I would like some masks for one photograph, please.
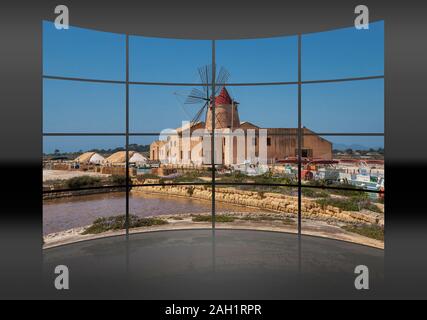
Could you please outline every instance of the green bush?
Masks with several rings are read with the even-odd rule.
[[[302,195],[306,197],[317,198],[325,198],[329,197],[329,193],[325,191],[321,190],[317,190],[309,188],[302,188]]]
[[[161,178],[157,175],[150,173],[145,173],[139,176],[142,178],[145,179],[157,179]]]
[[[384,213],[381,209],[370,201],[366,194],[362,194],[364,195],[355,196],[344,198],[326,198],[315,200],[320,205],[322,209],[325,209],[327,205],[339,208],[344,211],[359,211],[365,209],[378,213]]]
[[[292,179],[288,177],[278,176],[274,176],[269,172],[266,173],[262,175],[251,177],[256,183],[258,183],[263,184],[261,183],[270,184],[280,183],[283,184],[290,184],[294,181]]]
[[[112,185],[126,185],[126,176],[122,175],[113,175],[110,177],[110,181]],[[131,179],[129,179],[129,183],[131,184]]]
[[[71,189],[77,189],[87,187],[99,186],[103,184],[102,183],[101,178],[97,177],[85,176],[81,176],[79,177],[74,177],[66,181],[66,186]]]
[[[184,174],[177,177],[170,179],[174,182],[177,183],[196,182],[205,182],[201,179],[200,178],[200,174],[196,171],[190,171],[192,172],[187,172]]]
[[[384,228],[380,226],[376,225],[358,224],[360,225],[347,225],[342,227],[344,230],[362,235],[371,238],[382,241],[384,241]]]
[[[120,216],[104,217],[98,218],[93,222],[91,226],[86,229],[82,234],[96,234],[108,231],[119,230],[126,228],[126,219],[125,215],[118,215]],[[141,218],[134,215],[129,215],[129,228],[146,227],[156,225],[163,225],[169,223],[165,220],[156,218]]]
[[[194,222],[212,222],[212,216],[210,215],[193,215],[192,220]],[[225,215],[216,215],[215,218],[215,222],[234,222],[235,218],[231,216]]]
[[[284,217],[264,216],[250,216],[249,215],[239,218],[240,220],[249,221],[259,222],[268,221],[280,221],[285,224],[290,225],[291,225],[295,224],[294,220],[290,219],[292,218]]]
[[[324,199],[319,199],[315,201],[320,205],[322,209],[325,209],[327,205],[331,206],[336,207],[344,211],[359,211],[359,207],[358,203],[351,198],[352,199],[346,199],[326,198],[322,198]]]
[[[171,217],[170,218],[170,219],[177,220],[184,220],[184,218],[179,216],[173,216]]]

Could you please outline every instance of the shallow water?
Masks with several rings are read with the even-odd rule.
[[[43,205],[43,233],[46,234],[83,226],[91,224],[97,217],[105,217],[125,214],[125,193],[109,193],[80,196],[48,200],[44,200]],[[211,209],[211,202],[207,201],[188,198],[184,198],[155,194],[131,193],[129,201],[130,213],[140,216],[151,216],[167,214],[171,215],[187,213],[209,213]],[[239,206],[216,202],[216,212],[259,212],[259,209]]]

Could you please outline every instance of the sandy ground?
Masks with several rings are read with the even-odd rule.
[[[77,171],[57,170],[43,170],[43,182],[50,180],[65,180],[70,179],[74,177],[85,176],[102,177],[106,177],[111,176],[108,174],[104,174],[92,172]]]

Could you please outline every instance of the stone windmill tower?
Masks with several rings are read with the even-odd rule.
[[[222,129],[227,128],[234,129],[240,127],[240,121],[237,107],[238,103],[232,100],[226,88],[223,86],[218,96],[215,97],[215,129]],[[212,115],[213,117],[212,103],[210,103],[208,109],[207,109],[205,125],[207,130],[212,130]]]

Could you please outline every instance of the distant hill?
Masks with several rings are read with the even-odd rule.
[[[115,147],[117,148],[103,149],[96,149],[98,148],[87,150],[82,150],[70,152],[62,152],[58,151],[54,153],[44,154],[44,156],[53,157],[65,157],[70,159],[74,159],[75,158],[79,155],[85,152],[94,152],[98,153],[102,155],[109,155],[119,151],[125,151],[125,147]],[[131,151],[135,151],[141,153],[145,153],[149,152],[150,148],[150,145],[129,144],[129,150]]]
[[[335,143],[333,145],[333,149],[336,150],[344,151],[348,149],[357,150],[363,150],[378,149],[378,147],[368,147],[363,145],[357,144],[349,144],[351,145]]]
[[[125,151],[125,148],[123,147],[116,147],[118,148],[110,149],[95,149],[87,150],[91,152],[96,152],[102,154],[111,154],[120,151]],[[150,149],[150,145],[149,145],[129,144],[129,150],[139,152],[148,152]]]

